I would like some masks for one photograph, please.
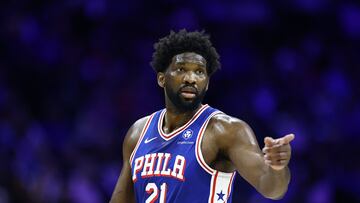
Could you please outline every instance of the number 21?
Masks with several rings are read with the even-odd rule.
[[[151,195],[147,198],[147,199],[145,203],[153,203],[158,199],[159,195],[158,187],[157,187],[155,183],[148,183],[145,188],[147,193]],[[166,201],[166,197],[167,187],[166,183],[163,183],[160,187],[160,198],[159,203],[165,203]]]

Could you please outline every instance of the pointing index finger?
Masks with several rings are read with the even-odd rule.
[[[281,143],[284,144],[289,144],[293,139],[294,141],[295,135],[293,134],[289,134],[287,135],[282,138],[281,139]]]

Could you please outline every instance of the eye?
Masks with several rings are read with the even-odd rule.
[[[199,69],[195,72],[198,74],[204,74],[204,71],[200,69]]]
[[[185,71],[184,70],[184,68],[182,67],[178,67],[176,70],[176,71],[181,72]]]

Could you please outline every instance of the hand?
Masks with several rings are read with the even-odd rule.
[[[265,163],[275,170],[280,170],[287,166],[289,162],[291,155],[291,147],[289,143],[295,138],[295,134],[289,134],[281,138],[275,139],[266,136],[264,140],[265,146],[262,151],[265,155],[264,154]]]

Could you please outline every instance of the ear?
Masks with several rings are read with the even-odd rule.
[[[157,81],[159,86],[163,88],[164,88],[165,82],[165,74],[162,72],[158,72],[157,75]]]
[[[209,86],[210,80],[208,80],[205,91],[207,91]]]

